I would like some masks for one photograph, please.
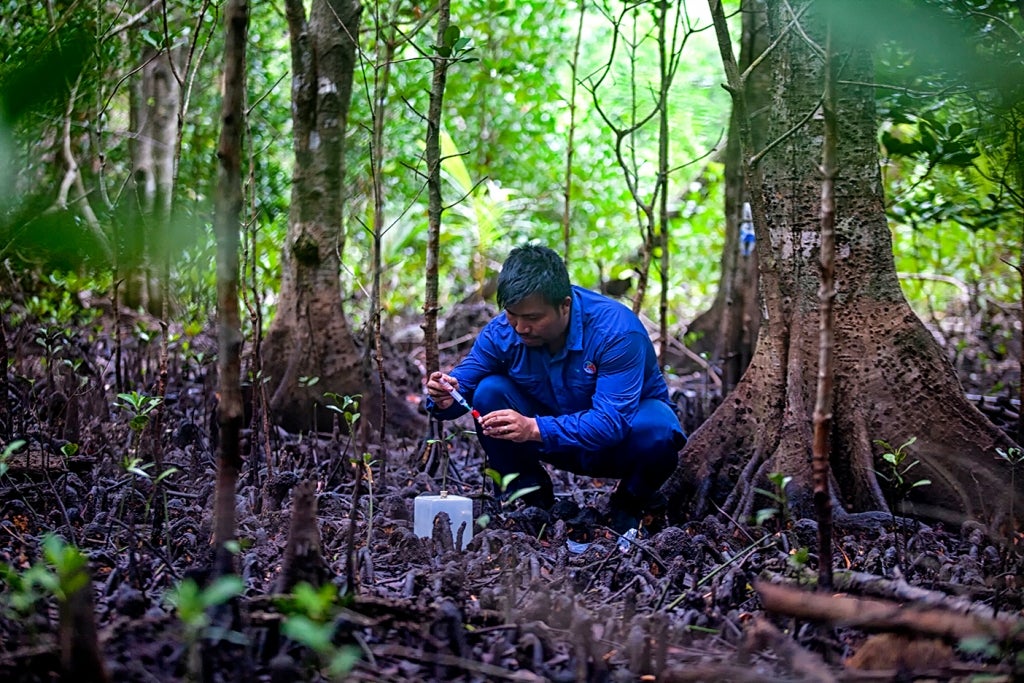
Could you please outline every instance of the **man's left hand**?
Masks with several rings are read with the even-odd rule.
[[[542,441],[536,419],[524,416],[511,409],[501,409],[489,413],[480,417],[480,423],[486,436],[494,438],[508,440],[516,442]]]

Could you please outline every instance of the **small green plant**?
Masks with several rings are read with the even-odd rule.
[[[140,457],[125,456],[121,464],[122,468],[128,473],[145,480],[150,481],[153,485],[151,489],[145,505],[145,513],[148,517],[153,501],[154,497],[157,493],[157,486],[165,479],[179,471],[177,467],[172,466],[159,473],[154,477],[149,471],[156,465],[152,462],[146,463]],[[166,497],[164,502],[166,506]]]
[[[483,471],[493,482],[498,491],[501,496],[505,496],[509,487],[514,480],[519,477],[519,473],[510,473],[503,475],[496,470],[488,468]],[[539,490],[539,486],[534,485],[521,488],[514,491],[505,498],[505,503],[511,503],[516,500],[533,492]],[[477,520],[476,524],[482,528],[486,528],[490,522],[490,516],[486,514],[482,514]]]
[[[774,491],[758,488],[753,489],[758,493],[777,503],[777,507],[771,507],[758,510],[755,516],[755,526],[763,526],[765,522],[777,516],[780,520],[780,528],[784,529],[787,525],[788,510],[789,504],[786,489],[794,477],[777,472],[768,474],[768,479],[773,485]]]
[[[910,461],[908,448],[916,442],[916,437],[912,437],[904,443],[894,448],[887,442],[883,440],[875,440],[875,443],[885,450],[880,456],[883,463],[883,471],[876,470],[876,474],[880,476],[890,484],[894,498],[898,501],[902,500],[915,488],[932,484],[929,479],[912,480],[909,476],[910,471],[920,463],[917,459]]]
[[[376,463],[372,458],[371,453],[364,453],[361,460],[354,458],[350,461],[356,468],[365,481],[367,486],[368,500],[367,523],[367,548],[369,548],[372,537],[373,527],[374,505],[374,482],[372,468]]]
[[[799,572],[801,570],[807,566],[810,558],[810,552],[808,547],[802,545],[802,547],[791,550],[787,557],[787,562],[791,568]]]
[[[0,562],[0,584],[4,587],[0,595],[0,605],[20,615],[29,615],[40,600],[51,597],[63,602],[88,584],[88,574],[85,570],[89,560],[80,550],[57,535],[49,534],[42,540],[43,558],[21,572],[11,565]]]
[[[154,465],[154,463],[144,463],[142,458],[126,456],[121,463],[125,471],[144,479],[150,480],[155,484],[159,483],[168,477],[179,471],[178,468],[172,466],[160,473],[154,478],[149,471]]]
[[[352,445],[356,432],[356,426],[361,416],[359,409],[361,394],[341,395],[334,392],[325,392],[324,396],[328,402],[325,407],[338,415],[346,427],[347,439],[342,453],[337,459],[337,463],[328,477],[330,481],[335,475],[347,456]],[[355,465],[356,461],[354,458],[349,460]]]
[[[895,448],[883,440],[874,440],[883,450],[881,457],[883,471],[875,470],[876,474],[889,484],[890,494],[889,506],[892,515],[897,554],[897,561],[902,565],[906,557],[906,539],[901,532],[900,527],[896,522],[896,511],[899,503],[905,500],[912,490],[919,487],[930,485],[930,480],[926,479],[913,480],[910,475],[911,470],[919,464],[918,459],[910,460],[909,447],[916,443],[916,437],[911,437],[906,441]]]
[[[201,589],[194,579],[186,579],[170,590],[165,597],[169,605],[174,609],[184,625],[193,642],[202,637],[209,637],[213,638],[224,637],[231,642],[242,643],[241,634],[232,633],[211,632],[207,610],[211,607],[224,604],[243,592],[244,584],[241,578],[236,575],[231,574],[220,577],[207,586]]]
[[[486,468],[485,473],[495,484],[503,496],[506,493],[511,483],[519,477],[519,473],[511,473],[503,475],[491,468]],[[518,499],[535,491],[539,490],[539,486],[534,485],[518,489],[507,496],[506,501],[510,503]]]
[[[340,395],[334,392],[325,392],[324,396],[329,402],[326,406],[327,409],[339,414],[347,428],[349,435],[354,434],[354,429],[361,415],[359,411],[359,406],[360,394],[350,395]]]
[[[208,586],[202,588],[192,579],[186,579],[165,594],[165,600],[174,610],[184,626],[184,638],[188,653],[188,669],[190,678],[196,679],[201,668],[198,643],[203,639],[225,641],[244,646],[248,642],[242,633],[225,628],[212,625],[207,611],[212,607],[224,604],[243,592],[244,584],[241,578],[235,575],[225,575],[215,580]]]
[[[1014,511],[1016,484],[1015,482],[1017,469],[1024,463],[1024,450],[1018,447],[1011,447],[1005,450],[997,447],[996,450],[998,458],[1006,462],[1010,467],[1010,475],[1011,479],[1010,486],[1011,495],[1010,504],[1010,520],[1014,519]]]
[[[114,406],[128,412],[130,416],[129,426],[135,433],[140,433],[148,426],[153,412],[162,402],[161,397],[153,397],[134,391],[128,393],[118,393]]]
[[[326,665],[329,675],[334,679],[342,679],[351,671],[360,658],[359,649],[352,645],[336,646],[334,642],[336,627],[335,616],[340,607],[338,587],[330,582],[316,589],[306,581],[296,585],[292,594],[277,600],[277,606],[286,617],[282,627],[282,633],[289,638],[307,647],[316,653]]]

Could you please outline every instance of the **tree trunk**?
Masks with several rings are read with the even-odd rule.
[[[293,141],[295,156],[288,232],[284,246],[282,281],[277,312],[265,341],[265,363],[269,376],[270,407],[275,419],[288,430],[329,429],[334,414],[322,408],[324,392],[362,396],[362,416],[378,415],[379,390],[369,380],[369,372],[344,314],[339,276],[344,240],[342,216],[346,119],[351,98],[357,35],[362,7],[358,0],[313,0],[308,22],[302,0],[288,0],[286,4],[292,50]],[[399,429],[415,424],[415,417],[403,401],[391,397],[388,411],[398,422]]]
[[[215,576],[232,571],[233,557],[226,544],[235,536],[235,491],[242,465],[240,440],[243,412],[240,376],[242,339],[238,298],[240,232],[242,224],[242,143],[244,126],[245,61],[249,8],[246,0],[232,0],[227,7],[224,68],[224,92],[221,115],[221,131],[218,146],[218,180],[215,210],[215,228],[217,243],[218,356],[219,401],[217,410],[220,440],[214,514]]]
[[[711,307],[692,321],[686,331],[694,340],[688,344],[694,352],[706,354],[714,365],[722,370],[723,395],[735,387],[751,359],[761,320],[759,301],[756,251],[743,247],[740,237],[744,203],[749,201],[749,192],[745,185],[735,113],[730,123],[725,154],[725,198],[726,240],[721,259],[721,273],[717,293]],[[745,70],[764,50],[767,44],[766,14],[762,0],[745,0],[742,4],[742,39],[738,67]],[[767,69],[762,68],[753,72],[748,82],[746,93],[752,118],[750,122],[754,144],[763,144],[769,89],[767,81]],[[690,361],[678,357],[672,364],[686,367]]]
[[[940,348],[906,303],[896,276],[879,172],[873,89],[857,84],[872,81],[871,57],[859,46],[844,45],[837,35],[839,141],[836,198],[836,265],[834,402],[831,438],[832,485],[838,512],[889,509],[890,500],[900,505],[893,511],[956,523],[968,518],[996,524],[1007,522],[1014,496],[1024,493],[1019,484],[1011,491],[1009,467],[995,457],[995,448],[1014,444],[969,403]],[[766,218],[756,227],[765,318],[751,364],[732,394],[688,442],[665,492],[679,504],[691,503],[695,517],[705,513],[710,500],[722,505],[726,512],[747,519],[754,508],[755,486],[765,486],[767,473],[780,472],[794,477],[786,494],[797,515],[813,514],[810,459],[818,344],[819,241],[822,60],[804,36],[822,46],[823,22],[814,5],[801,15],[809,3],[768,1],[770,37],[781,41],[769,57],[772,80],[769,135],[771,149],[754,157],[761,160],[759,174],[747,174],[758,190],[754,215]],[[875,439],[900,444],[915,436],[909,459],[921,461],[910,477],[931,480],[898,502],[888,495],[875,471],[885,471]],[[800,16],[801,30],[785,30],[792,20],[788,5]]]
[[[161,311],[161,293],[158,279],[151,270],[162,265],[166,256],[164,235],[169,228],[174,180],[181,89],[173,71],[171,60],[177,56],[174,50],[158,49],[146,44],[140,56],[141,68],[130,89],[130,122],[133,133],[129,146],[132,158],[131,193],[127,224],[124,230],[122,252],[119,262],[125,278],[124,303],[132,307],[144,305],[157,316]],[[151,6],[148,10],[155,25],[161,23],[160,8]]]

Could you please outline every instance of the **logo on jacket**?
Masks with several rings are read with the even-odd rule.
[[[583,368],[585,373],[592,375],[597,372],[597,368],[595,364],[591,361],[585,361]]]

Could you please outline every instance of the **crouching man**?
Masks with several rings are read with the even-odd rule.
[[[451,419],[466,413],[448,393],[445,383],[461,392],[481,415],[476,428],[491,467],[503,475],[518,473],[508,494],[534,485],[538,489],[522,498],[529,504],[550,509],[554,501],[552,481],[541,462],[585,476],[620,479],[609,501],[609,526],[620,533],[635,527],[660,487],[675,469],[678,452],[686,438],[669,401],[668,390],[648,334],[636,316],[621,303],[570,284],[565,264],[555,251],[538,245],[512,249],[498,277],[497,302],[502,312],[483,329],[469,354],[450,374],[432,373],[426,385],[437,419]]]

